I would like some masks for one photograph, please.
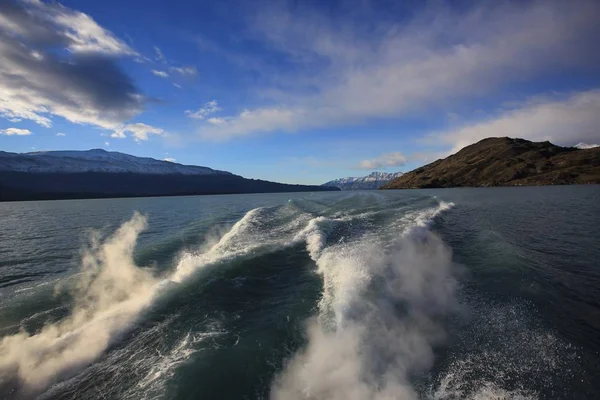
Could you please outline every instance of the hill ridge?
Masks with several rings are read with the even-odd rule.
[[[573,147],[565,147],[557,146],[548,141],[540,142],[532,142],[524,139],[504,137],[493,137],[484,139],[462,149],[456,153],[411,171],[385,185],[380,189],[425,188],[512,186],[571,184],[589,184],[600,183],[600,148],[580,149]]]

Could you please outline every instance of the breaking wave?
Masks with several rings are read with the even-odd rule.
[[[38,331],[32,333],[21,329],[20,333],[0,338],[0,389],[28,397],[44,391],[51,384],[74,375],[101,356],[113,342],[134,325],[140,316],[161,294],[205,267],[237,258],[251,257],[298,243],[305,240],[317,248],[323,245],[315,242],[316,238],[312,228],[328,220],[324,217],[313,219],[311,213],[293,212],[280,208],[257,208],[249,211],[229,229],[208,236],[199,250],[183,252],[172,271],[162,275],[149,268],[139,268],[133,260],[134,249],[139,235],[147,226],[146,217],[137,212],[111,236],[101,242],[99,234],[93,235],[90,246],[83,252],[81,272],[73,276],[67,288],[72,297],[72,305],[67,316],[59,321],[47,324]],[[166,360],[165,368],[160,367],[142,382],[151,383],[160,374],[185,359],[177,353],[172,360]],[[187,357],[187,344],[194,339],[183,338],[180,353]]]
[[[32,334],[22,329],[19,333],[1,338],[0,344],[0,387],[19,392],[24,396],[30,396],[43,390],[54,382],[69,377],[98,358],[117,338],[134,324],[140,315],[169,283],[181,282],[195,271],[210,264],[253,252],[266,243],[259,241],[251,242],[253,228],[258,226],[263,209],[254,209],[249,212],[218,240],[208,240],[203,249],[196,254],[185,253],[172,273],[164,277],[157,276],[148,268],[140,268],[133,262],[133,252],[139,235],[147,226],[146,217],[136,212],[130,220],[126,222],[111,236],[102,243],[97,234],[93,236],[90,246],[83,252],[81,272],[74,277],[74,284],[69,286],[73,301],[69,315],[58,322],[47,324],[38,332]],[[267,241],[267,245],[273,246],[281,243]],[[279,232],[270,232],[273,236]]]
[[[452,203],[439,202],[438,206],[406,213],[385,226],[379,234],[367,233],[351,238],[333,235],[346,224],[373,218],[377,212],[337,213],[330,217],[317,216],[296,206],[252,209],[229,228],[207,236],[203,245],[195,251],[184,251],[170,272],[161,274],[149,268],[140,268],[132,261],[137,238],[147,225],[146,218],[137,212],[112,235],[102,242],[96,235],[83,253],[81,273],[75,275],[71,286],[72,306],[67,316],[32,333],[23,330],[0,340],[0,388],[10,390],[22,397],[35,396],[54,383],[74,375],[97,359],[123,334],[128,331],[161,294],[204,268],[237,258],[252,257],[279,249],[304,243],[308,254],[315,263],[323,284],[317,315],[306,323],[307,344],[287,362],[272,384],[271,399],[319,399],[344,400],[417,399],[419,395],[414,383],[433,366],[435,348],[445,341],[444,323],[458,308],[451,251],[430,228],[439,214],[453,207]],[[152,353],[142,358],[144,374],[130,390],[159,395],[176,368],[195,353],[196,344],[226,332],[216,328],[208,331],[184,333],[166,354]],[[471,398],[482,399],[505,397],[528,399],[534,394],[522,391],[508,392],[486,380],[467,391],[462,383],[469,372],[468,360],[459,360],[427,396],[433,399]]]
[[[96,359],[108,346],[115,336],[130,326],[140,312],[151,300],[156,290],[157,281],[148,270],[138,268],[133,262],[132,254],[138,235],[146,227],[146,219],[137,212],[131,220],[122,225],[112,237],[102,244],[94,238],[90,248],[85,251],[82,261],[82,272],[71,289],[73,293],[73,305],[69,316],[55,323],[46,325],[37,333],[32,335],[23,330],[17,334],[5,337],[0,342],[0,376],[4,385],[16,376],[27,392],[34,392],[44,388],[53,381],[69,375]]]
[[[428,229],[436,215],[452,207],[452,203],[441,203],[436,207],[407,216],[402,233],[392,247],[384,248],[384,244],[375,240],[368,240],[325,246],[327,233],[333,222],[323,217],[313,219],[302,234],[306,239],[308,252],[316,263],[324,285],[317,318],[308,322],[306,347],[291,359],[273,385],[271,395],[272,399],[361,399],[417,399],[417,394],[411,382],[414,378],[427,371],[433,363],[433,348],[445,339],[443,321],[457,306],[455,295],[457,283],[452,273],[451,252],[438,237]]]
[[[41,276],[31,283],[13,285],[0,308],[0,398],[190,398],[201,395],[208,398],[251,398],[331,400],[380,400],[387,399],[472,400],[556,398],[594,397],[597,392],[593,381],[596,357],[580,350],[576,341],[552,328],[561,321],[550,319],[535,301],[546,297],[529,296],[543,287],[536,270],[519,270],[529,264],[521,263],[490,240],[488,226],[477,225],[477,216],[488,209],[473,211],[468,201],[456,211],[446,214],[454,205],[417,192],[326,194],[301,198],[240,198],[209,215],[205,209],[175,222],[161,213],[148,233],[146,217],[138,212],[107,236],[96,233],[81,254],[80,270],[66,276],[55,271],[56,263],[35,265]],[[582,329],[573,331],[585,341],[594,339]],[[79,228],[95,224],[93,218],[79,220]],[[115,223],[120,215],[101,220]],[[247,212],[249,204],[264,205]],[[67,240],[57,233],[56,244]],[[35,251],[48,252],[48,244]]]

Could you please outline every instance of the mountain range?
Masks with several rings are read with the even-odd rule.
[[[516,138],[500,137],[498,138],[488,138],[466,147],[454,154],[409,172],[383,186],[382,189],[423,188],[468,187],[546,185],[581,184],[600,184],[600,147],[587,148],[565,147],[557,146],[549,142],[534,142]]]
[[[208,167],[184,165],[167,161],[163,161],[145,157],[139,157],[117,152],[111,152],[101,149],[94,149],[85,151],[45,151],[25,153],[14,153],[0,152],[0,171],[14,171],[38,173],[77,173],[90,172],[115,173],[166,174],[200,175],[221,174],[230,174],[229,172],[214,170]]]
[[[329,181],[321,185],[324,187],[335,187],[344,190],[374,190],[394,179],[402,176],[402,172],[391,173],[379,172],[372,172],[371,174],[361,177],[353,177],[341,178]]]
[[[286,192],[335,190],[339,189],[319,186],[285,184],[261,180],[247,179],[229,172],[211,169],[207,167],[184,165],[172,162],[134,156],[117,152],[109,152],[99,148],[86,151],[55,151],[24,153],[12,153],[0,151],[0,201],[84,198],[158,196],[245,193]]]

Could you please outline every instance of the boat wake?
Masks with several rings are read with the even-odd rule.
[[[146,308],[152,305],[161,294],[183,282],[197,271],[212,265],[218,265],[229,260],[255,256],[298,243],[301,237],[296,237],[299,229],[310,218],[310,214],[300,213],[291,218],[289,212],[264,208],[258,208],[249,211],[228,230],[216,237],[209,236],[200,250],[183,252],[175,267],[165,275],[155,273],[149,268],[141,268],[133,262],[133,253],[138,237],[147,225],[146,217],[137,212],[111,236],[102,242],[98,233],[93,236],[89,247],[83,252],[81,273],[75,275],[67,286],[73,300],[68,316],[56,322],[46,324],[41,330],[31,333],[22,329],[18,333],[0,338],[0,393],[14,393],[18,396],[31,397],[42,392],[53,383],[71,377],[100,357],[112,343],[132,327]]]
[[[22,331],[0,339],[0,392],[16,397],[33,397],[43,393],[52,385],[76,376],[89,365],[129,362],[135,358],[141,369],[136,383],[121,394],[135,397],[137,391],[157,397],[177,368],[196,353],[196,344],[227,334],[226,330],[214,326],[204,332],[184,332],[166,354],[151,352],[142,356],[136,354],[144,349],[145,331],[133,340],[137,353],[128,357],[124,351],[112,352],[96,363],[113,344],[119,341],[164,294],[175,290],[201,270],[223,266],[233,260],[243,260],[295,246],[304,246],[322,280],[323,287],[317,314],[306,323],[306,345],[288,360],[271,384],[271,399],[347,400],[416,399],[422,394],[413,383],[429,372],[434,362],[434,350],[446,340],[445,322],[458,310],[457,281],[451,251],[431,229],[436,217],[453,207],[452,203],[439,202],[436,206],[403,213],[382,225],[377,233],[371,231],[373,219],[381,217],[378,211],[334,210],[327,217],[316,211],[324,205],[296,201],[284,206],[250,210],[228,229],[207,237],[200,249],[184,251],[170,270],[163,272],[135,265],[133,256],[138,237],[147,225],[146,218],[137,212],[104,242],[95,237],[83,253],[81,273],[74,275],[68,287],[72,300],[69,315],[34,332]],[[427,397],[448,400],[466,392],[460,388],[461,376],[468,376],[464,368],[455,367]],[[488,383],[469,393],[479,399],[509,397],[529,398],[527,393],[507,392]],[[168,331],[167,322],[153,328]]]
[[[82,273],[78,274],[76,283],[72,286],[73,304],[69,315],[60,321],[46,325],[37,333],[31,334],[23,330],[15,335],[4,337],[0,342],[0,386],[11,386],[23,396],[32,395],[44,389],[52,382],[70,376],[96,359],[109,345],[112,340],[130,326],[139,314],[150,302],[156,292],[158,281],[148,270],[139,268],[133,263],[132,252],[139,234],[146,226],[146,220],[141,214],[135,213],[132,219],[121,226],[115,234],[102,243],[95,239],[82,257]]]
[[[306,347],[293,357],[273,385],[271,398],[276,399],[410,399],[418,397],[411,383],[412,379],[430,368],[433,362],[433,348],[444,340],[443,320],[457,307],[455,295],[457,284],[452,272],[451,252],[435,234],[427,229],[435,216],[444,210],[451,208],[452,204],[442,203],[437,207],[416,213],[407,219],[403,232],[392,246],[383,251],[383,244],[375,240],[366,240],[329,246],[325,246],[327,232],[332,223],[324,218],[313,219],[305,231],[308,251],[316,263],[324,285],[318,316],[308,322]]]

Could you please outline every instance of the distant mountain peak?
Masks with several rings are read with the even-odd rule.
[[[320,186],[326,186],[337,187],[343,190],[372,190],[376,189],[392,180],[401,176],[403,172],[389,173],[378,171],[373,171],[369,175],[360,177],[349,177],[336,179],[325,183]]]

